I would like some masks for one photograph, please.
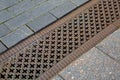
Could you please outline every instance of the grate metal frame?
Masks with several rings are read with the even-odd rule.
[[[119,22],[120,20],[120,0],[91,0],[91,1],[80,7],[56,22],[50,25],[44,29],[25,40],[9,50],[1,55],[0,56],[0,76],[3,80],[8,79],[13,79],[15,80],[20,79],[29,80],[33,79],[44,80],[48,80],[55,75],[69,64],[76,59],[81,55],[86,52],[93,47],[107,36],[119,28],[120,24]]]

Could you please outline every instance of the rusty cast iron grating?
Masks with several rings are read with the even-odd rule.
[[[24,45],[20,48],[18,47],[14,48],[18,50],[15,51],[14,49],[7,52],[1,55],[0,56],[1,60],[0,73],[0,80],[33,80],[37,79],[42,80],[48,80],[63,68],[69,64],[72,61],[78,57],[78,55],[79,55],[88,50],[86,47],[90,47],[90,44],[92,48],[93,46],[94,48],[93,44],[97,44],[96,43],[94,43],[102,39],[101,35],[103,38],[114,31],[119,27],[114,26],[116,22],[118,26],[119,25],[120,17],[120,0],[92,0],[81,7],[75,10],[76,12],[71,13],[69,14],[73,16],[67,19],[69,20],[62,20],[61,24],[53,25],[56,26],[52,29],[48,29],[52,27],[50,25],[46,30],[49,32],[43,32],[43,36],[37,34],[33,35],[34,39],[33,41],[31,38],[31,43],[28,37],[28,44],[24,46],[25,41],[19,45]],[[69,15],[65,17],[67,18]],[[42,34],[40,33],[38,32],[38,34]],[[60,21],[56,22],[57,23]]]

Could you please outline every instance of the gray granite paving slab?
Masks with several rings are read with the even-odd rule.
[[[26,1],[22,1],[16,5],[8,9],[8,11],[12,12],[16,15],[20,14],[21,13],[26,10],[27,10],[32,7],[34,6],[34,2],[33,4],[31,0],[24,0]]]
[[[0,3],[0,10],[4,9],[6,7]]]
[[[58,18],[62,17],[63,16],[67,13],[74,9],[75,8],[77,7],[70,1],[65,1],[67,2],[63,2],[65,3],[63,4],[59,6],[58,6],[50,11],[49,12],[56,16]]]
[[[22,26],[22,27],[13,32],[6,36],[2,38],[1,39],[4,44],[8,47],[10,47],[14,45],[20,41],[33,33],[28,27],[24,26]]]
[[[4,23],[11,29],[9,30],[14,30],[19,27],[25,24],[32,19],[32,16],[28,15],[30,14],[25,13],[23,14],[22,14]]]
[[[79,6],[83,4],[88,1],[90,0],[71,0],[78,6]]]
[[[0,5],[3,5],[4,7],[2,9],[12,6],[21,1],[22,0],[0,0]]]
[[[8,49],[1,43],[1,42],[0,40],[0,53],[1,53],[6,50]]]
[[[120,29],[116,31],[109,36],[100,43],[97,45],[97,48],[101,50],[112,57],[119,61],[120,61]]]
[[[58,75],[56,76],[49,80],[65,80],[63,79],[59,76]]]
[[[8,11],[12,12],[16,15],[17,15],[23,12],[27,11],[37,5],[47,0],[24,0],[26,1],[22,1],[18,4],[8,9]]]
[[[4,10],[0,12],[0,23],[1,23],[11,18],[12,16],[13,18],[13,14],[12,13],[7,11],[8,10]]]
[[[42,15],[34,20],[28,23],[27,25],[36,32],[37,31],[43,28],[49,24],[56,20],[56,18],[50,14],[49,13],[45,13],[47,14]]]
[[[0,38],[6,35],[10,32],[10,30],[6,25],[2,24],[0,26]]]
[[[37,17],[48,12],[48,11],[61,4],[64,3],[65,0],[49,0],[47,1],[41,5],[40,6],[36,6],[35,8],[28,12],[28,14],[29,12],[32,16]]]
[[[117,63],[113,60],[107,56],[99,50],[95,48],[92,49],[83,55],[78,59],[72,63],[59,74],[64,78],[66,79],[64,80],[120,80],[120,64]]]

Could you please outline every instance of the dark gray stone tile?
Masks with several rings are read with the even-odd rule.
[[[0,40],[0,53],[1,53],[6,50],[8,49],[1,43],[1,42]]]
[[[119,80],[120,78],[120,65],[114,61],[114,60],[110,58],[100,51],[98,49],[94,48],[92,49],[86,53],[81,56],[80,58],[73,62],[60,73],[60,75],[64,78],[66,79],[64,80]]]
[[[120,29],[116,31],[109,36],[100,43],[97,45],[97,48],[101,50],[112,57],[119,61],[120,61]]]
[[[45,13],[47,14],[42,15],[34,20],[28,23],[27,25],[32,29],[35,31],[37,31],[43,28],[49,24],[56,20],[56,18],[50,14],[49,13]]]
[[[6,35],[10,32],[10,30],[6,25],[2,24],[0,26],[0,38]]]
[[[49,80],[64,80],[59,76],[58,75],[56,76]]]
[[[88,1],[90,0],[71,0],[78,6],[79,6],[83,4]]]
[[[62,17],[63,16],[67,13],[74,9],[75,8],[77,7],[70,1],[65,1],[67,2],[63,2],[65,3],[63,4],[59,6],[58,6],[52,10],[50,11],[49,12],[56,16],[58,18]]]
[[[20,41],[33,33],[28,27],[24,26],[22,26],[22,27],[11,33],[6,36],[1,38],[2,42],[8,47],[10,47],[14,45]]]

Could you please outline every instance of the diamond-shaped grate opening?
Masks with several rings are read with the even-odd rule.
[[[101,0],[101,1],[80,13],[70,20],[58,26],[53,30],[41,37],[37,40],[30,44],[26,47],[21,50],[7,61],[4,64],[0,69],[0,79],[5,80],[28,80],[32,80],[37,78],[54,65],[60,61],[65,57],[71,53],[76,49],[94,36],[102,30],[120,18],[120,0]]]

